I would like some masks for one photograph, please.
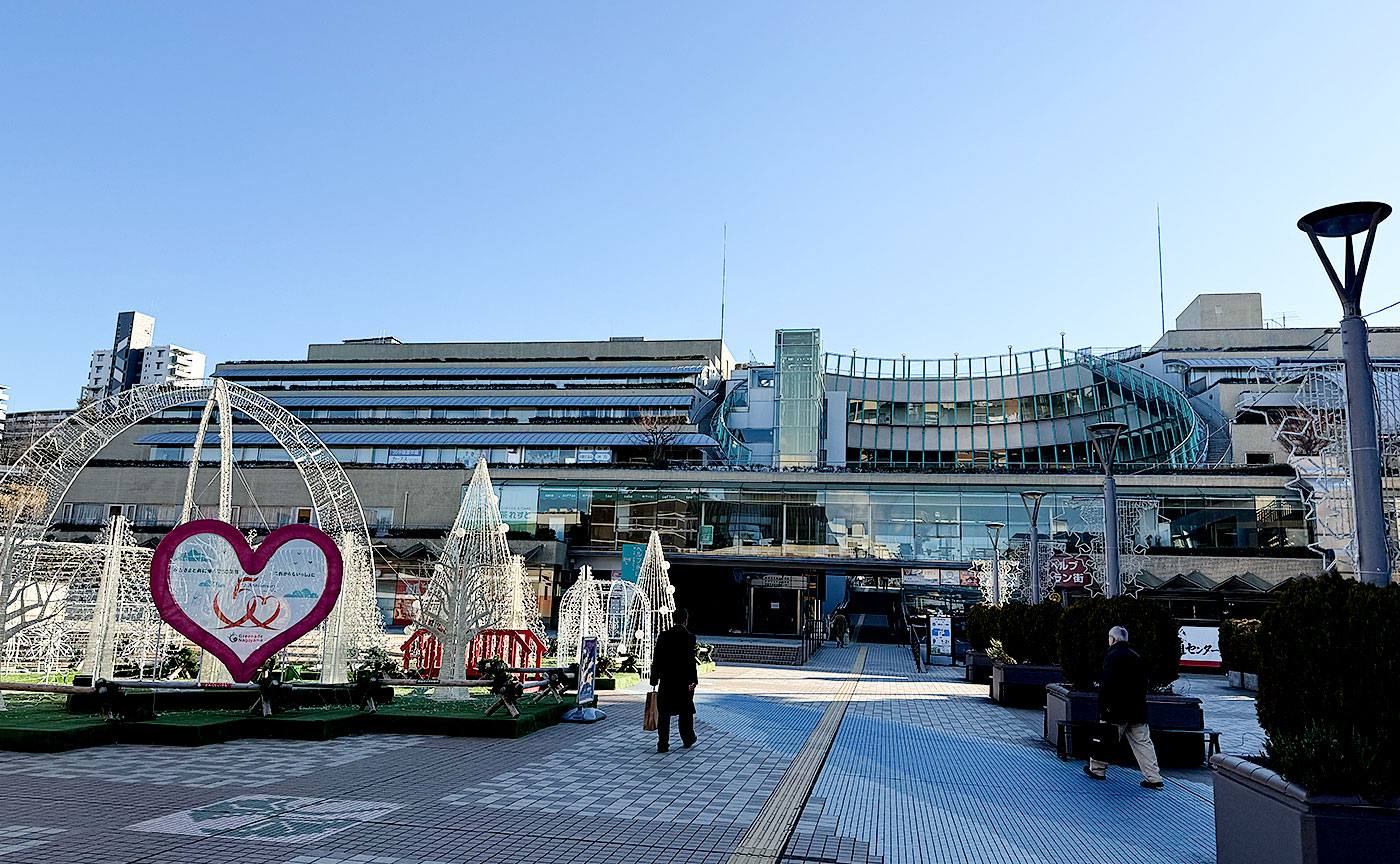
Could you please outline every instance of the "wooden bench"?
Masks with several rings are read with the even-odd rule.
[[[1090,729],[1099,724],[1060,720],[1057,724],[1056,747],[1057,755],[1064,761],[1068,761],[1070,751],[1073,749],[1073,736],[1076,729]],[[1171,734],[1203,734],[1207,750],[1206,761],[1221,750],[1219,740],[1220,732],[1209,729],[1185,729],[1152,727],[1150,731],[1154,733]]]

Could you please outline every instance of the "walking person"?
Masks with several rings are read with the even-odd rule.
[[[698,681],[695,637],[688,629],[688,611],[679,607],[674,614],[674,626],[660,635],[656,641],[649,680],[657,690],[658,724],[658,754],[669,750],[670,723],[672,716],[677,716],[682,745],[688,749],[696,743],[694,694]]]
[[[1098,705],[1100,728],[1095,754],[1084,768],[1085,773],[1095,780],[1106,780],[1107,758],[1120,740],[1125,737],[1144,777],[1141,786],[1157,790],[1164,786],[1148,726],[1147,701],[1148,678],[1141,658],[1128,644],[1128,632],[1121,625],[1110,628],[1108,638],[1109,650],[1105,658],[1099,686]]]
[[[849,630],[849,623],[844,613],[837,611],[832,617],[830,631],[833,639],[843,647],[847,644],[847,637]]]

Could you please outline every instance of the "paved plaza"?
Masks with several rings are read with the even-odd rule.
[[[87,862],[273,862],[283,864],[478,862],[788,862],[794,864],[981,862],[1213,862],[1213,815],[1208,771],[1169,771],[1165,790],[1142,790],[1137,772],[1111,768],[1109,783],[1091,781],[1040,739],[1041,712],[1000,708],[986,698],[986,686],[962,683],[960,667],[916,672],[907,648],[871,645],[821,649],[804,668],[723,666],[700,681],[697,747],[658,755],[641,722],[644,686],[602,695],[605,723],[551,727],[521,740],[366,735],[316,743],[250,740],[190,749],[119,745],[55,755],[0,753],[5,814],[0,819],[0,864]],[[1227,690],[1219,678],[1187,675],[1177,688],[1205,700],[1207,725],[1220,731],[1226,752],[1256,751],[1261,740],[1249,695]]]

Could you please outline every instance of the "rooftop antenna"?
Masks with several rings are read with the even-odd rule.
[[[1159,300],[1161,312],[1161,324],[1163,336],[1166,332],[1165,319],[1164,285],[1162,257],[1161,223],[1160,218],[1160,205],[1157,205],[1157,234],[1159,258]]]
[[[725,312],[725,298],[727,271],[727,223],[725,223],[723,229],[722,254],[721,304],[720,341],[723,344],[723,339]]]

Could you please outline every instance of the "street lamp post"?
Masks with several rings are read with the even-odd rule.
[[[1118,440],[1127,427],[1125,423],[1112,421],[1089,424],[1088,430],[1103,468],[1104,522],[1104,538],[1106,561],[1106,574],[1105,595],[1109,597],[1118,596],[1122,590],[1119,566],[1119,536],[1116,485],[1113,473],[1113,465]]]
[[[998,542],[1001,530],[1005,527],[1004,523],[990,522],[985,525],[992,547],[993,556],[992,581],[993,605],[1000,605],[1002,601],[1001,592],[1000,567]]]
[[[1029,565],[1031,573],[1031,602],[1038,605],[1042,600],[1042,590],[1038,524],[1038,514],[1042,500],[1047,493],[1040,491],[1022,491],[1020,494],[1030,522],[1029,537]]]
[[[1389,205],[1377,202],[1354,202],[1323,208],[1301,217],[1297,226],[1307,234],[1328,275],[1342,305],[1343,315],[1340,324],[1344,365],[1354,519],[1357,552],[1356,575],[1360,582],[1383,586],[1390,582],[1390,565],[1382,495],[1381,468],[1374,387],[1371,374],[1368,328],[1361,311],[1360,299],[1377,225],[1393,212]],[[1319,240],[1323,238],[1345,238],[1345,267],[1340,278]],[[1353,236],[1365,231],[1367,235],[1359,263],[1355,259]]]

